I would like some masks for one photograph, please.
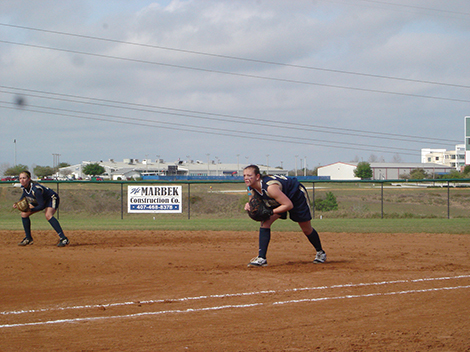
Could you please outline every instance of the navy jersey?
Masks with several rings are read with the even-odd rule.
[[[277,175],[268,175],[266,176],[262,176],[260,180],[261,184],[261,188],[262,194],[260,194],[264,200],[268,201],[270,205],[275,205],[276,202],[269,195],[267,189],[270,185],[275,184],[279,185],[283,193],[290,199],[292,198],[294,194],[298,191],[300,183],[298,181],[295,177],[291,177],[291,178],[283,176]]]
[[[289,211],[290,217],[292,221],[301,222],[311,220],[311,211],[307,193],[305,187],[294,177],[289,177],[278,175],[269,175],[265,176],[262,176],[260,180],[261,184],[261,196],[269,206],[275,208],[280,204],[270,196],[267,190],[270,185],[276,184],[280,186],[282,192],[292,201],[294,208]],[[248,188],[249,192],[259,192],[256,190]]]
[[[23,191],[22,197],[20,199],[26,198],[30,204],[35,206],[30,210],[34,212],[42,210],[48,207],[52,207],[56,209],[58,206],[59,198],[56,192],[49,188],[40,184],[35,182],[31,182],[28,189],[22,187]]]

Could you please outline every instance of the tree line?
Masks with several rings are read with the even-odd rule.
[[[42,179],[46,177],[52,177],[53,175],[58,173],[59,169],[70,166],[67,162],[62,162],[57,165],[57,167],[43,166],[35,166],[32,171],[32,172],[37,178]],[[105,170],[102,166],[97,163],[93,163],[85,165],[82,170],[84,174],[94,176],[104,174]],[[4,176],[18,176],[21,172],[26,171],[30,171],[27,165],[18,164],[18,165],[11,167],[7,168],[4,173]]]
[[[462,171],[452,170],[450,173],[442,175],[441,174],[437,175],[436,174],[428,173],[422,168],[418,168],[411,170],[410,174],[406,174],[400,175],[400,179],[410,179],[414,180],[427,179],[455,179],[470,178],[470,165],[466,165]],[[359,162],[357,166],[354,170],[354,176],[364,180],[372,179],[373,173],[370,163],[366,162]]]

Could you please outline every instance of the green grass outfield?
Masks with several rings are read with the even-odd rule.
[[[259,224],[250,219],[200,218],[193,218],[189,219],[183,215],[160,215],[155,216],[139,214],[135,216],[125,216],[123,220],[118,216],[58,216],[65,231],[70,230],[124,230],[129,231],[146,230],[223,231],[257,231]],[[470,234],[470,219],[463,218],[451,219],[436,219],[316,219],[312,222],[314,227],[320,232],[349,233],[436,233]],[[0,230],[23,230],[19,214],[12,213],[8,214],[1,215]],[[278,220],[273,224],[272,231],[300,231],[297,224],[289,220]],[[31,217],[33,230],[50,230],[50,226],[42,214],[37,214]]]

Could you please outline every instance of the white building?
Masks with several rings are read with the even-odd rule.
[[[372,180],[398,180],[403,175],[409,175],[414,169],[422,169],[429,174],[445,174],[455,169],[449,166],[427,163],[370,163],[372,171]],[[358,162],[352,162],[348,163],[342,162],[338,162],[317,168],[318,176],[329,176],[331,180],[359,180],[361,179],[354,176],[354,170],[357,168]]]
[[[438,161],[440,161],[440,159],[443,159],[442,156],[446,151],[446,149],[438,149],[426,148],[422,148],[421,151],[421,163],[428,163]]]
[[[162,159],[152,160],[125,159],[121,162],[110,159],[110,160],[97,162],[85,161],[80,164],[64,167],[59,170],[59,175],[64,177],[68,176],[77,179],[85,179],[88,177],[83,172],[83,167],[88,164],[97,163],[105,169],[105,173],[102,176],[107,179],[116,180],[136,179],[145,176],[192,176],[199,177],[216,176],[220,177],[225,176],[243,176],[243,168],[248,164],[223,164],[219,160],[206,163],[197,160],[185,161],[179,160],[175,162],[166,162]],[[258,165],[262,173],[273,174],[287,175],[288,171],[280,168],[270,167],[263,165]]]
[[[448,166],[453,168],[459,171],[465,166],[465,153],[466,149],[465,144],[460,144],[455,146],[455,150],[437,149],[425,148],[421,149],[421,163],[430,163]]]
[[[470,164],[470,116],[466,116],[465,119],[464,130],[465,128],[465,164],[468,165]]]
[[[317,168],[317,176],[329,176],[331,180],[359,180],[361,179],[354,176],[354,171],[357,167],[357,163],[351,163],[339,162],[331,164],[325,166],[321,166]]]

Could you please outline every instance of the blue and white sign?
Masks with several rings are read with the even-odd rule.
[[[138,186],[128,186],[128,213],[182,213],[182,186],[175,186],[167,185],[163,186],[145,185],[140,185]]]

